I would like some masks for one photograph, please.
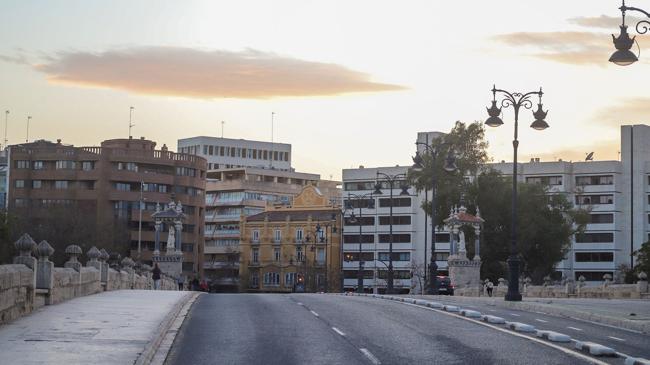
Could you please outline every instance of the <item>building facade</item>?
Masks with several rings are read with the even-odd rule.
[[[338,202],[340,198],[339,183],[335,181],[321,180],[319,175],[287,171],[253,168],[235,168],[209,171],[206,186],[205,243],[204,270],[205,276],[215,291],[239,292],[240,244],[241,233],[240,218],[261,213],[269,206],[293,204],[293,198],[307,186],[315,186],[329,201]]]
[[[188,138],[178,140],[178,152],[185,153],[201,156],[207,160],[209,170],[249,167],[265,169],[273,169],[285,171],[291,171],[291,144],[247,140],[212,137],[204,136]]]
[[[340,240],[341,214],[340,207],[332,202],[313,185],[307,185],[293,201],[292,205],[270,206],[262,213],[247,217],[243,217],[241,222],[242,234],[240,247],[241,255],[239,272],[241,290],[248,292],[310,292],[339,291],[341,287],[341,253]]]
[[[182,202],[186,218],[183,225],[182,249],[184,257],[183,273],[187,276],[199,275],[202,270],[205,197],[206,160],[197,156],[169,152],[165,146],[160,150],[155,150],[155,142],[143,138],[106,140],[96,147],[79,147],[43,141],[10,146],[8,154],[8,206],[10,211],[33,211],[39,208],[62,207],[66,212],[82,208],[94,215],[94,220],[110,227],[124,227],[126,242],[117,242],[118,246],[128,246],[131,257],[150,264],[154,247],[154,226],[151,216],[159,202],[163,205],[173,200]],[[166,233],[160,237],[166,241]],[[138,252],[138,241],[141,248]]]

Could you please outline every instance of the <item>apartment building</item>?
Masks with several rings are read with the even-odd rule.
[[[241,291],[252,292],[310,292],[339,291],[341,283],[341,257],[340,244],[341,212],[338,202],[331,200],[313,185],[306,185],[295,198],[291,205],[267,206],[264,212],[247,217],[242,217],[241,224],[242,234],[240,247],[241,257],[239,270]]]
[[[226,169],[231,168],[249,167],[265,169],[273,169],[287,171],[291,171],[291,144],[258,141],[201,136],[178,140],[178,151],[182,153],[186,153],[200,156],[206,159],[208,164],[208,170]]]
[[[182,250],[184,255],[183,272],[187,277],[200,274],[202,270],[205,197],[206,160],[198,156],[170,152],[165,145],[160,151],[155,149],[156,143],[150,140],[129,138],[102,141],[101,146],[79,147],[62,144],[60,140],[55,143],[42,140],[8,147],[8,176],[7,190],[9,211],[28,212],[55,207],[63,207],[69,212],[82,207],[95,216],[93,220],[112,227],[122,227],[127,231],[126,242],[116,242],[116,246],[129,246],[131,258],[138,258],[138,238],[141,245],[141,261],[150,264],[154,246],[154,227],[151,216],[159,202],[162,206],[173,199],[182,203],[186,218],[183,223]],[[167,240],[165,232],[161,237],[161,241]],[[142,217],[142,230],[140,231],[140,213]],[[83,246],[84,242],[74,242]]]
[[[239,282],[240,220],[242,216],[246,217],[264,212],[267,206],[292,205],[294,198],[307,186],[312,186],[318,189],[329,201],[336,202],[340,201],[339,182],[319,179],[321,175],[305,173],[255,168],[234,168],[209,171],[206,185],[205,246],[205,258],[204,262],[205,276],[217,291],[239,291]]]

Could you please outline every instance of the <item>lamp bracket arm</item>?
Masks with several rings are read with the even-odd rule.
[[[650,18],[650,13],[642,9],[634,7],[622,6],[620,9],[623,11],[635,11],[639,12],[643,14],[647,17]]]

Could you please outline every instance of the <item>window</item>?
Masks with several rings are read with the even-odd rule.
[[[613,262],[613,252],[575,252],[575,262]]]
[[[394,225],[410,225],[411,223],[411,216],[393,216],[392,223]],[[379,219],[379,224],[382,225],[390,225],[390,216],[380,216]]]
[[[276,248],[273,249],[274,259],[274,261],[279,262],[281,261],[281,249],[276,247]]]
[[[410,207],[411,205],[411,198],[407,198],[401,197],[399,198],[393,198],[393,207]],[[390,207],[390,198],[380,198],[379,201],[379,206],[382,207]]]
[[[68,189],[68,181],[64,180],[56,180],[55,183],[55,189]]]
[[[56,161],[56,169],[74,169],[76,168],[76,164],[75,161],[65,160],[60,160]]]
[[[117,183],[115,184],[116,190],[121,191],[131,191],[131,184],[127,183]]]
[[[354,261],[358,261],[359,256],[359,252],[345,252],[344,255],[344,260],[348,262]],[[374,261],[374,253],[372,252],[362,252],[361,257],[362,261]]]
[[[203,148],[203,154],[206,155],[207,155],[207,150],[208,146],[206,145],[204,145]]]
[[[251,252],[251,261],[254,263],[259,263],[259,249],[257,248],[253,248]]]
[[[29,199],[17,198],[15,200],[15,206],[18,207],[27,207],[29,204]]]
[[[271,273],[265,273],[264,276],[264,285],[267,286],[279,286],[280,282],[280,275],[277,273],[269,272]]]
[[[344,279],[357,279],[358,277],[358,271],[356,270],[345,270],[344,269],[343,274]],[[369,270],[365,270],[364,269],[363,274],[364,279],[373,279],[374,275],[373,276],[373,271]]]
[[[410,271],[400,270],[395,270],[394,273],[394,279],[410,279],[411,275]],[[378,276],[380,279],[384,279],[384,280],[388,278],[388,271],[386,270],[379,270],[378,272]]]
[[[137,172],[138,170],[138,166],[136,163],[130,162],[118,162],[118,170],[124,170]]]
[[[392,257],[392,261],[410,261],[410,253],[408,252],[393,252]],[[378,255],[378,260],[381,261],[390,261],[389,258],[390,256],[388,252],[379,252]]]
[[[326,263],[325,262],[325,249],[323,248],[317,248],[316,255],[316,259],[317,263],[322,264]]]
[[[17,160],[15,163],[15,167],[18,169],[28,169],[30,166],[30,161],[24,160]]]
[[[562,185],[562,176],[540,176],[538,177],[526,177],[526,183],[535,184],[540,184],[549,186],[553,186]]]
[[[258,288],[259,286],[259,274],[256,272],[252,272],[250,278],[250,287],[253,288]]]
[[[576,176],[576,186],[597,185],[613,185],[614,181],[613,180],[613,175],[604,175],[600,176]]]
[[[449,256],[449,253],[443,252],[436,252],[435,257],[436,255],[436,261],[447,261]]]
[[[613,276],[613,274],[611,271],[607,272],[593,271],[579,271],[575,272],[575,279],[578,280],[580,276],[584,276],[587,282],[588,281],[603,281],[604,279],[603,280],[604,275],[608,274]]]
[[[373,199],[356,199],[352,200],[345,200],[344,202],[344,206],[348,209],[357,209],[361,208],[370,209],[374,209],[375,205],[375,200]]]
[[[359,240],[359,235],[357,234],[351,234],[349,235],[344,235],[344,243],[360,243]],[[370,234],[365,234],[361,235],[361,243],[374,243],[374,235]]]
[[[183,176],[187,176],[196,177],[196,169],[192,168],[182,167],[177,167],[176,170],[176,175]]]
[[[302,228],[297,228],[295,232],[295,242],[300,243],[304,242],[303,241],[303,237],[304,233]]]
[[[33,169],[36,170],[40,170],[44,169],[44,162],[42,161],[34,161],[33,164]]]
[[[18,188],[24,188],[25,184],[25,180],[15,180],[15,187]]]
[[[613,204],[613,195],[610,194],[606,195],[576,195],[575,199],[577,205],[581,205],[604,204]]]
[[[303,262],[304,260],[304,252],[302,246],[297,246],[296,249],[296,260],[300,262]]]
[[[577,243],[610,243],[614,242],[614,233],[582,233],[584,234],[579,234],[575,237]]]
[[[613,223],[613,214],[590,214],[590,219],[589,223],[595,223],[593,224],[604,223]]]
[[[32,188],[35,189],[41,189],[42,187],[42,181],[40,180],[33,180],[32,183]]]
[[[436,242],[450,242],[450,235],[447,233],[436,233]]]
[[[85,171],[90,171],[94,169],[94,161],[83,161],[82,164],[82,170]]]
[[[252,242],[257,243],[259,243],[259,232],[258,230],[254,230],[252,233]]]
[[[374,190],[375,182],[373,181],[362,181],[360,182],[349,182],[344,184],[344,190],[347,191],[368,190]]]
[[[193,252],[194,250],[194,244],[191,243],[181,244],[181,250],[184,252]]]
[[[274,242],[276,243],[280,243],[282,238],[282,233],[280,229],[275,229],[274,232]]]
[[[393,234],[393,243],[410,243],[411,241],[411,235],[409,234]],[[379,234],[379,243],[390,243],[390,234]]]
[[[288,287],[292,287],[296,281],[296,276],[297,276],[295,272],[290,272],[292,273],[285,273],[285,286]]]

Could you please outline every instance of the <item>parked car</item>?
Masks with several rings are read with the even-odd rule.
[[[440,295],[446,294],[447,295],[454,295],[454,286],[451,282],[450,278],[447,276],[437,276],[438,280],[438,291]]]

